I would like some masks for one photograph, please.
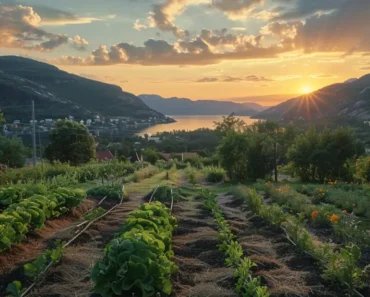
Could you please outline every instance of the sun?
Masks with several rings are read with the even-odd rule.
[[[312,87],[308,86],[304,86],[303,88],[302,86],[301,92],[304,94],[308,94],[312,92],[313,91]]]

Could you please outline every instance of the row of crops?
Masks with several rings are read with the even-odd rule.
[[[227,222],[224,217],[221,209],[217,203],[215,194],[207,190],[203,190],[200,195],[200,197],[204,202],[204,208],[212,213],[219,232],[219,242],[220,240],[219,248],[226,256],[225,266],[235,269],[234,275],[237,280],[235,291],[241,296],[258,297],[269,297],[270,295],[266,286],[262,286],[259,278],[252,276],[252,269],[258,265],[248,257],[243,257],[243,249],[240,243],[236,240],[235,236],[231,231]]]
[[[117,237],[106,246],[104,259],[96,264],[92,271],[92,279],[95,285],[94,291],[104,297],[119,296],[124,296],[124,292],[129,292],[136,296],[141,296],[145,297],[154,296],[159,292],[170,294],[172,290],[172,285],[169,277],[178,270],[177,266],[171,260],[173,253],[171,245],[172,239],[172,234],[177,225],[176,219],[171,214],[169,209],[159,202],[154,202],[142,205],[136,210],[131,213],[121,228]]]
[[[313,257],[321,268],[323,272],[322,277],[327,280],[337,283],[350,291],[348,295],[353,296],[359,292],[355,289],[361,289],[367,286],[368,273],[370,266],[364,267],[358,264],[361,257],[361,250],[357,245],[350,243],[338,249],[333,244],[320,242],[307,230],[306,224],[301,215],[293,214],[286,211],[286,206],[282,206],[277,203],[269,205],[265,205],[262,197],[256,193],[255,189],[249,189],[243,186],[239,186],[232,192],[236,197],[244,200],[249,210],[262,218],[272,225],[280,228],[287,234],[288,238],[301,252],[306,253]]]
[[[7,200],[9,205],[0,214],[0,253],[10,248],[12,244],[22,242],[30,230],[40,229],[44,228],[45,221],[49,219],[58,217],[65,213],[69,212],[72,208],[78,206],[86,197],[86,191],[79,189],[58,188],[46,195],[47,196],[37,195],[22,200],[17,192],[8,191],[8,193],[12,192],[14,196],[8,196]]]

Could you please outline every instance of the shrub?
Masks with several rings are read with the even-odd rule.
[[[122,189],[120,185],[112,185],[114,186],[108,185],[102,185],[90,189],[87,191],[87,195],[89,196],[98,197],[106,197],[109,199],[117,199],[117,200],[121,198],[122,190]]]
[[[219,167],[206,167],[205,169],[204,167],[204,172],[205,178],[207,182],[216,183],[224,181],[226,177],[226,172],[223,168]]]
[[[150,166],[135,172],[131,178],[133,182],[139,182],[143,180],[144,179],[149,178],[159,173],[159,168],[154,166]]]
[[[197,173],[196,169],[193,168],[189,163],[184,172],[185,179],[189,182],[194,185],[197,183],[197,179],[196,177]]]

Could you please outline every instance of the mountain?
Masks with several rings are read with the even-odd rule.
[[[7,120],[29,120],[31,116],[31,100],[35,101],[36,116],[38,119],[53,118],[64,118],[70,115],[80,118],[84,118],[99,115],[106,117],[128,116],[134,118],[145,118],[152,117],[163,118],[163,115],[151,109],[142,102],[139,98],[132,94],[123,91],[120,87],[77,76],[60,70],[54,66],[27,58],[12,56],[0,56],[0,110],[3,106],[3,111]]]
[[[171,98],[166,98],[156,95],[146,95],[144,94],[139,96],[143,101],[145,103],[151,108],[166,115],[225,115],[233,113],[245,116],[251,116],[256,114],[264,109],[261,105],[254,103],[236,103],[229,101],[203,100],[193,101],[186,98],[179,98],[175,97]]]
[[[350,118],[364,121],[370,119],[370,73],[358,79],[350,79],[343,83],[339,83],[328,86],[312,93],[294,98],[259,113],[255,118],[279,120],[289,121],[298,119],[311,120],[315,120],[325,118],[330,119],[339,118]]]

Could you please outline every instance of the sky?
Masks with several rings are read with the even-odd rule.
[[[156,94],[166,97],[185,97],[193,99],[226,99],[259,96],[255,101],[264,105],[271,105],[283,100],[284,96],[273,100],[270,94],[300,94],[307,93],[333,83],[342,82],[350,78],[362,76],[370,72],[370,0],[118,0],[0,0],[0,55],[22,55],[52,64],[66,71],[89,78],[121,86],[123,90],[137,94]]]

